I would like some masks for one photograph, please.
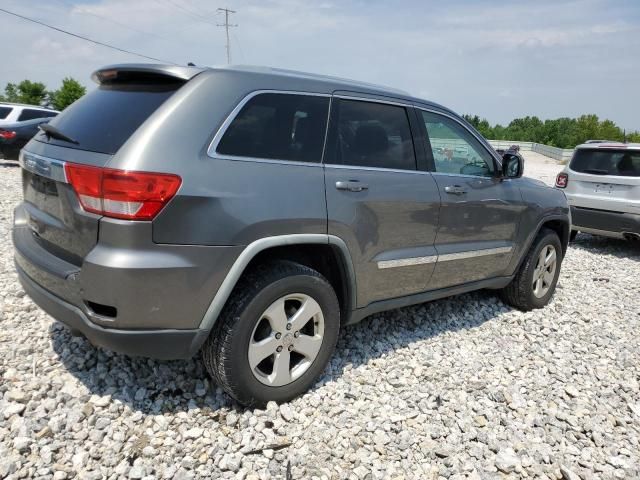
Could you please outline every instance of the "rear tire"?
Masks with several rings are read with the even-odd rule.
[[[235,288],[202,350],[203,362],[211,376],[226,392],[241,404],[251,407],[263,407],[268,401],[285,402],[307,391],[326,366],[336,345],[340,324],[340,310],[336,294],[327,280],[317,271],[291,261],[279,261],[261,265],[243,277]]]
[[[500,292],[502,298],[504,302],[523,311],[528,311],[546,306],[549,302],[555,291],[560,271],[563,253],[561,243],[557,233],[549,229],[542,229],[536,237],[512,282]],[[554,262],[551,266],[551,256],[554,256]],[[549,265],[545,264],[545,259],[549,259]]]

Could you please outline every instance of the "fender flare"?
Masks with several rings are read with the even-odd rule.
[[[350,305],[354,307],[356,300],[356,286],[354,269],[349,250],[345,242],[338,237],[326,234],[291,234],[261,238],[249,244],[241,253],[233,264],[206,311],[198,329],[209,331],[213,328],[223,308],[247,266],[256,255],[267,249],[280,246],[312,244],[334,245],[340,252],[346,276]]]
[[[567,215],[555,214],[550,214],[545,216],[544,216],[539,220],[535,229],[531,235],[526,240],[526,247],[521,251],[520,256],[516,265],[515,272],[519,269],[527,253],[530,249],[535,239],[545,223],[552,221],[560,221],[567,224],[568,228],[567,239],[560,238],[561,243],[566,254],[566,248],[568,248],[568,235],[570,235],[571,227],[571,217]]]

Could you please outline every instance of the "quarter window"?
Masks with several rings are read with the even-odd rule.
[[[329,103],[329,98],[320,96],[274,93],[258,94],[247,102],[229,126],[217,147],[217,153],[231,156],[286,160],[306,162],[320,162],[324,145]]]
[[[327,161],[334,163],[355,166],[395,169],[410,170],[416,170],[415,153],[407,113],[404,107],[364,101],[339,99],[336,117],[337,128],[335,128],[334,158]]]
[[[46,118],[57,115],[57,113],[43,110],[31,109],[23,109],[18,118],[18,121],[23,121],[35,119],[40,118]]]
[[[491,177],[494,171],[494,161],[491,155],[469,131],[453,120],[445,116],[430,112],[421,111],[426,128],[435,164],[435,171],[441,173],[458,174]]]
[[[11,107],[4,107],[0,106],[0,119],[6,119],[10,113],[11,113],[12,109]]]

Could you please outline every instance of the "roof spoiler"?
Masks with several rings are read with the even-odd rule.
[[[107,84],[125,82],[133,82],[137,81],[167,83],[172,82],[186,82],[206,69],[203,68],[188,66],[162,65],[150,64],[118,64],[104,67],[95,71],[91,76],[92,80],[99,84]]]

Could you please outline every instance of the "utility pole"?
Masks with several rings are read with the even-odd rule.
[[[224,26],[226,30],[226,43],[227,63],[230,64],[231,62],[230,41],[229,38],[229,27],[237,27],[237,24],[229,24],[229,15],[237,12],[226,8],[218,8],[217,11],[225,13],[225,24],[219,24],[216,26]]]

